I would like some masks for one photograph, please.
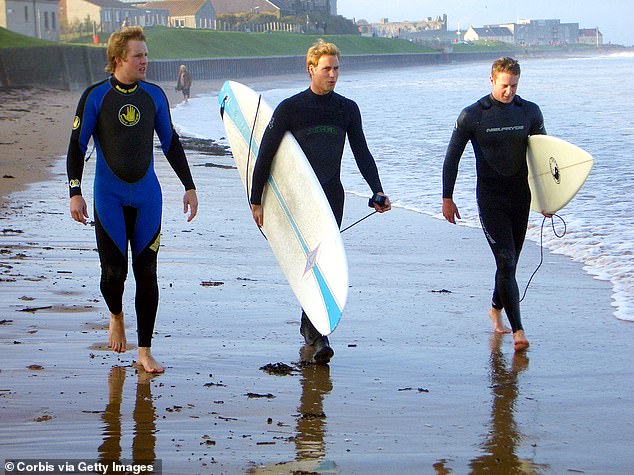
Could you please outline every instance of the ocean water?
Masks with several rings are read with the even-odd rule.
[[[631,189],[634,184],[634,123],[631,118],[634,107],[634,52],[577,58],[529,58],[521,60],[522,76],[517,94],[541,106],[548,133],[578,145],[593,155],[595,162],[590,178],[574,199],[558,214],[565,220],[567,233],[559,239],[548,226],[542,231],[542,216],[531,212],[528,239],[539,246],[542,234],[544,247],[583,263],[585,270],[596,278],[609,281],[612,285],[614,314],[618,319],[634,321],[634,194]],[[490,62],[346,72],[344,56],[337,91],[358,102],[362,113],[367,140],[378,165],[384,188],[395,205],[441,219],[441,174],[444,155],[454,122],[462,109],[490,91]],[[215,139],[223,143],[224,132],[217,108],[217,91],[174,107],[173,117],[176,127],[185,135]],[[461,225],[479,227],[475,197],[475,160],[469,144],[462,159],[454,198],[462,214]],[[307,87],[308,80],[298,77],[255,87],[273,107],[283,99]],[[369,197],[369,189],[358,172],[350,150],[347,146],[341,172],[347,191]],[[554,220],[558,234],[563,230],[562,222]]]

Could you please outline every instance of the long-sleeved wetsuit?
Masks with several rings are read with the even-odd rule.
[[[456,123],[446,154],[443,169],[443,198],[452,198],[460,159],[468,141],[472,143],[476,159],[477,187],[477,200],[482,227],[494,255],[497,267],[492,302],[492,306],[497,309],[505,309],[513,331],[523,329],[520,315],[519,292],[515,276],[516,268],[526,233],[531,197],[528,181],[528,170],[526,160],[527,136],[546,133],[541,112],[538,106],[517,96],[510,104],[500,103],[489,94],[462,111]]]
[[[179,138],[172,125],[168,102],[164,92],[156,85],[142,81],[126,86],[112,77],[91,86],[83,94],[78,105],[67,156],[67,171],[71,196],[80,195],[85,153],[92,136],[96,150],[96,164],[94,186],[94,208],[96,237],[102,272],[100,285],[102,293],[111,313],[116,315],[122,312],[122,298],[127,271],[127,245],[131,244],[133,268],[136,282],[135,306],[137,315],[138,343],[141,347],[150,347],[159,298],[156,267],[160,236],[162,205],[161,189],[154,170],[153,147],[154,131],[158,135],[164,153],[187,191],[195,188],[188,164]]]
[[[265,184],[269,177],[273,158],[285,133],[289,130],[297,140],[313,169],[322,187],[339,226],[342,222],[345,196],[340,177],[342,159],[346,136],[347,136],[358,168],[374,194],[383,191],[375,161],[368,148],[362,126],[361,114],[356,103],[334,92],[323,95],[315,94],[310,88],[281,102],[275,110],[261,143],[253,174],[253,182],[250,200],[252,204],[261,204],[262,195]],[[320,335],[303,311],[300,331],[307,343],[312,344]]]
[[[262,140],[253,174],[253,180],[250,200],[252,204],[260,204],[265,183],[268,179],[273,158],[285,133],[289,131],[294,135],[312,167],[325,193],[338,224],[341,225],[344,205],[344,192],[340,177],[342,158],[345,142],[347,136],[358,167],[373,193],[383,192],[376,164],[368,148],[362,127],[361,115],[357,103],[334,92],[319,96],[308,89],[281,102],[275,110]]]

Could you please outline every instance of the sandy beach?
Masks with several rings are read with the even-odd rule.
[[[241,183],[229,157],[188,152],[200,199],[199,217],[187,224],[182,212],[182,187],[165,161],[157,154],[157,172],[163,186],[165,207],[159,266],[161,298],[152,352],[167,368],[162,376],[150,376],[134,368],[135,348],[120,356],[106,350],[108,312],[99,291],[99,266],[92,229],[73,222],[69,217],[64,158],[76,103],[81,93],[34,89],[0,89],[1,165],[0,256],[0,460],[20,460],[65,462],[125,460],[153,464],[158,474],[561,474],[565,473],[608,474],[634,473],[630,447],[634,428],[634,371],[629,360],[634,327],[612,315],[610,284],[591,278],[578,263],[548,251],[522,305],[524,325],[532,347],[525,353],[514,354],[511,336],[494,336],[487,314],[495,264],[480,230],[457,226],[401,208],[369,219],[344,233],[350,273],[350,290],[345,315],[330,339],[336,354],[329,366],[303,365],[298,306],[268,246],[252,222]],[[517,280],[522,288],[539,261],[540,247],[527,241]],[[344,226],[367,214],[367,198],[347,196]],[[125,296],[128,342],[137,340],[133,306],[134,284],[130,275]],[[220,82],[194,83],[193,94],[220,87]],[[173,105],[181,100],[170,83],[163,85]],[[92,178],[93,160],[86,167],[85,183]]]

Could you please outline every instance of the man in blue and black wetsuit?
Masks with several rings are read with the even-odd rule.
[[[131,245],[133,270],[136,283],[135,307],[136,311],[139,353],[138,362],[147,372],[160,373],[165,369],[152,355],[150,348],[159,299],[157,276],[157,256],[160,240],[162,201],[161,189],[153,167],[153,138],[156,131],[167,159],[186,190],[183,200],[185,213],[189,210],[188,222],[197,214],[198,201],[192,176],[179,138],[172,125],[168,101],[160,87],[145,81],[147,62],[147,49],[142,27],[125,27],[110,36],[107,49],[108,63],[106,70],[112,73],[110,78],[90,86],[83,94],[79,102],[71,136],[67,157],[67,169],[70,191],[70,213],[74,220],[86,225],[88,214],[81,186],[85,155],[90,138],[93,138],[97,153],[94,188],[94,208],[96,237],[101,266],[100,288],[111,314],[109,329],[109,347],[116,352],[125,352],[127,343],[123,318],[122,299],[128,266],[128,241]]]
[[[528,136],[546,133],[541,111],[537,105],[518,97],[516,93],[520,77],[520,65],[515,59],[504,57],[494,62],[491,71],[492,92],[463,110],[458,118],[447,150],[443,167],[443,201],[442,212],[447,221],[455,224],[455,219],[460,217],[458,209],[452,198],[460,159],[468,141],[472,143],[476,159],[477,189],[477,200],[481,224],[496,261],[495,285],[489,314],[496,332],[505,333],[513,332],[515,351],[527,349],[529,344],[524,332],[520,315],[519,291],[515,276],[517,264],[526,233],[531,199],[526,158]],[[511,325],[511,331],[502,324],[502,309],[504,309]]]
[[[340,53],[336,45],[319,40],[307,52],[307,68],[310,78],[310,88],[281,102],[275,110],[261,143],[253,174],[253,182],[250,200],[254,219],[260,228],[265,220],[261,203],[264,186],[268,179],[273,158],[285,133],[289,131],[294,135],[312,167],[328,199],[337,223],[341,225],[344,207],[344,191],[340,177],[342,156],[347,136],[359,170],[374,194],[373,198],[374,208],[381,213],[392,208],[388,197],[384,195],[375,161],[368,148],[362,127],[361,115],[357,103],[334,92],[339,72]],[[334,354],[327,337],[317,331],[303,311],[300,331],[308,345],[314,345],[314,360],[326,364]]]

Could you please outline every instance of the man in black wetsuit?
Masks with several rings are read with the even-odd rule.
[[[516,60],[506,57],[493,62],[491,73],[492,92],[463,110],[458,118],[447,150],[443,167],[443,199],[442,212],[447,221],[454,224],[456,218],[461,218],[458,209],[452,198],[460,159],[468,141],[472,143],[476,159],[477,199],[481,224],[496,261],[495,285],[489,314],[496,332],[505,333],[513,332],[515,351],[525,350],[529,345],[524,332],[520,315],[519,291],[515,276],[517,264],[527,229],[531,197],[528,181],[526,154],[528,135],[546,134],[541,111],[537,105],[518,97],[516,93],[520,77],[520,66]],[[511,325],[511,331],[502,324],[502,309],[504,309]]]
[[[344,191],[340,177],[342,156],[347,136],[359,170],[374,194],[373,203],[375,210],[381,213],[391,209],[389,198],[384,195],[375,161],[368,148],[362,127],[361,115],[357,103],[334,92],[339,72],[339,61],[340,53],[336,45],[319,40],[307,52],[306,64],[310,79],[310,88],[281,102],[275,110],[261,143],[253,174],[253,181],[250,199],[254,220],[260,228],[265,220],[261,203],[264,186],[268,179],[273,158],[286,131],[292,132],[306,155],[325,193],[337,222],[341,226],[344,207]],[[306,314],[302,312],[300,332],[308,345],[314,345],[314,360],[320,363],[328,363],[334,354],[327,337],[320,334],[311,323]]]
[[[116,352],[125,352],[127,344],[123,319],[122,300],[128,267],[128,241],[131,245],[133,270],[136,283],[135,307],[137,315],[138,344],[139,350],[138,362],[147,372],[159,373],[164,371],[164,367],[153,358],[150,348],[159,299],[157,276],[157,255],[159,247],[162,206],[161,189],[153,167],[154,131],[158,135],[164,154],[186,190],[183,200],[185,214],[189,210],[188,222],[197,214],[198,202],[195,187],[180,140],[172,125],[168,101],[161,88],[145,81],[147,62],[147,48],[142,27],[125,27],[110,36],[107,49],[108,63],[106,70],[112,73],[111,77],[88,87],[80,99],[73,125],[67,157],[67,170],[70,192],[70,213],[75,221],[87,224],[88,213],[81,186],[85,155],[91,136],[94,141],[97,154],[95,169],[94,196],[94,208],[96,237],[101,266],[100,288],[111,314],[109,329],[109,347]]]

